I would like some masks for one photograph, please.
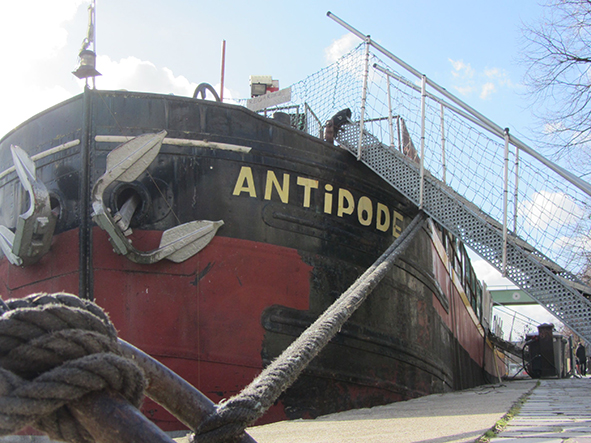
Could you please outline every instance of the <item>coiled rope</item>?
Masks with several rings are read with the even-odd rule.
[[[257,377],[237,395],[217,406],[215,412],[205,419],[196,432],[194,440],[200,443],[213,443],[237,441],[242,435],[246,427],[251,425],[270,408],[284,390],[290,386],[309,363],[337,333],[345,323],[392,267],[395,261],[406,248],[414,237],[420,230],[426,218],[421,211],[403,232],[378,260],[345,292],[305,331],[275,360]]]
[[[66,406],[89,393],[108,389],[118,392],[134,406],[139,407],[144,395],[146,383],[142,370],[129,359],[122,357],[117,341],[117,333],[109,318],[97,305],[70,294],[59,293],[55,294],[34,294],[22,299],[9,300],[5,303],[0,300],[0,416],[0,435],[12,434],[29,425],[46,433],[53,439],[81,443],[95,442],[87,430],[80,425]]]

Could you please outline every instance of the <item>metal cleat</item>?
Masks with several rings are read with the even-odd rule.
[[[158,249],[146,252],[140,251],[133,247],[127,236],[132,232],[129,226],[130,221],[138,202],[130,199],[115,216],[111,215],[109,209],[104,207],[103,194],[107,187],[115,181],[132,182],[138,178],[148,167],[159,153],[166,131],[162,131],[156,134],[144,134],[124,143],[108,154],[105,174],[98,179],[93,188],[92,194],[93,220],[104,230],[108,233],[115,252],[125,256],[133,262],[141,264],[149,264],[157,262],[165,258],[174,262],[181,262],[196,254],[212,240],[223,221],[193,221],[179,225],[164,232]]]
[[[29,265],[36,262],[49,251],[57,219],[51,210],[49,194],[44,184],[37,179],[35,164],[22,148],[12,145],[11,151],[16,171],[21,183],[29,195],[30,203],[29,209],[18,217],[15,232],[4,226],[0,226],[0,246],[3,252],[10,262],[15,265]]]

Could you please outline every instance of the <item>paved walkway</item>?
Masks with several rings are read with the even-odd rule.
[[[539,385],[524,404],[521,410],[508,424],[505,430],[492,439],[491,443],[591,443],[591,378],[572,378],[570,379],[553,379],[541,380]]]
[[[404,443],[415,442],[430,443],[473,442],[494,426],[522,396],[531,391],[536,385],[538,381],[522,380],[450,393],[432,395],[420,398],[367,409],[356,410],[323,416],[313,420],[298,420],[281,422],[248,429],[248,433],[259,443]]]
[[[503,431],[491,439],[490,443],[591,443],[591,378],[572,378],[570,379],[522,380],[487,386],[452,393],[438,394],[369,409],[356,410],[323,416],[313,420],[301,420],[287,421],[249,428],[248,433],[259,443],[463,443],[474,442],[492,428],[521,399],[526,398],[520,410]],[[184,443],[188,439],[174,439]]]

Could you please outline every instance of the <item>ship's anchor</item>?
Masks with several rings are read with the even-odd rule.
[[[0,224],[0,246],[4,254],[11,263],[18,266],[33,264],[49,251],[57,219],[56,215],[51,210],[50,198],[46,187],[36,176],[36,169],[34,161],[30,158],[22,148],[12,145],[11,150],[13,160],[17,174],[23,186],[28,193],[30,202],[29,209],[18,217],[15,232]]]
[[[158,154],[167,131],[162,131],[156,134],[145,134],[134,138],[118,147],[108,154],[107,159],[106,172],[98,179],[93,188],[92,194],[93,220],[104,230],[109,234],[111,243],[116,253],[127,256],[131,261],[141,264],[151,264],[165,258],[178,263],[184,261],[197,253],[207,245],[214,237],[218,228],[223,225],[223,221],[213,221],[199,220],[185,223],[165,231],[162,236],[158,249],[146,252],[140,251],[133,247],[127,236],[132,232],[128,227],[132,215],[138,202],[131,197],[122,207],[115,217],[111,215],[109,209],[105,208],[103,201],[103,194],[107,187],[115,181],[131,182],[137,179],[148,167]]]

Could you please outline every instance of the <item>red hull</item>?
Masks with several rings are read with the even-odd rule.
[[[93,252],[95,302],[108,312],[121,337],[153,356],[194,385],[216,403],[237,393],[261,371],[263,364],[261,352],[265,332],[261,324],[261,315],[265,308],[277,304],[299,310],[308,310],[311,267],[303,262],[296,250],[273,245],[217,236],[200,254],[180,264],[161,262],[148,267],[132,263],[124,257],[115,255],[104,232],[95,227],[93,234],[95,247]],[[73,230],[55,237],[52,260],[46,260],[27,268],[13,267],[4,261],[0,268],[6,285],[5,298],[23,297],[36,292],[76,292],[78,283],[77,267],[78,255],[67,251],[76,251],[77,231]],[[176,430],[180,425],[163,408],[147,399],[143,411],[165,430]],[[147,249],[162,236],[160,231],[142,231],[135,235],[135,242]],[[279,405],[265,416],[266,422],[287,418]],[[31,284],[31,275],[36,275],[36,281]]]

